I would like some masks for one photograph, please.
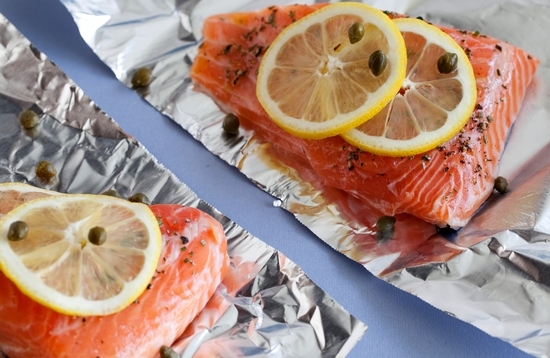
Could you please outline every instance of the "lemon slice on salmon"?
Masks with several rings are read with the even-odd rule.
[[[276,38],[265,53],[259,68],[256,90],[258,100],[269,115],[278,125],[295,136],[312,139],[320,139],[348,131],[369,119],[381,110],[395,95],[400,88],[405,75],[406,55],[403,38],[394,24],[382,11],[360,3],[336,3],[322,8],[288,26]]]
[[[476,82],[471,64],[464,50],[448,35],[438,28],[418,19],[405,18],[393,20],[403,35],[407,49],[407,74],[399,92],[383,110],[369,121],[342,135],[345,140],[363,150],[377,154],[391,156],[410,156],[428,151],[450,139],[463,127],[472,115],[477,97]]]
[[[31,200],[52,195],[59,195],[59,193],[57,192],[39,188],[31,185],[17,182],[8,182],[4,183],[0,183],[0,219],[11,210]]]
[[[157,220],[146,205],[103,195],[72,194],[50,196],[29,201],[10,211],[0,221],[0,268],[8,278],[14,282],[22,292],[34,300],[60,313],[77,316],[107,315],[121,310],[131,304],[145,289],[150,282],[157,265],[162,245],[162,239]]]

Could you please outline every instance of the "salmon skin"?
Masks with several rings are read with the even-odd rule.
[[[162,345],[170,346],[180,336],[195,317],[206,305],[228,270],[227,242],[221,224],[207,214],[197,209],[171,204],[158,204],[149,206],[159,221],[163,242],[163,247],[156,273],[146,291],[131,305],[118,313],[101,317],[75,317],[63,315],[37,303],[21,293],[15,285],[0,271],[0,286],[2,290],[0,297],[0,350],[10,358],[28,358],[32,357],[53,358],[75,357],[92,358],[158,357]]]
[[[509,132],[519,112],[528,86],[535,74],[539,61],[524,51],[507,43],[476,33],[438,26],[455,40],[467,53],[474,70],[477,86],[477,104],[470,119],[461,132],[444,144],[425,153],[405,158],[399,158],[376,155],[359,150],[338,136],[320,140],[306,140],[291,135],[276,125],[262,108],[255,94],[257,73],[264,51],[287,25],[327,4],[275,6],[254,12],[217,15],[205,19],[203,31],[204,38],[191,69],[191,76],[196,89],[212,97],[223,110],[237,115],[244,126],[252,129],[258,137],[302,159],[302,165],[310,166],[325,184],[345,191],[387,215],[395,216],[400,213],[407,213],[439,226],[457,228],[464,226],[492,192],[500,158]],[[387,13],[392,18],[402,15]]]

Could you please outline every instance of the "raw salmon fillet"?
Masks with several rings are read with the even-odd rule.
[[[33,301],[19,291],[17,287],[0,272],[0,286],[2,290],[0,297],[0,351],[12,358],[28,358],[32,357],[53,358],[73,357],[92,358],[158,357],[162,345],[170,346],[180,336],[195,317],[205,306],[227,272],[229,262],[226,239],[222,226],[214,219],[198,209],[169,204],[160,204],[149,206],[159,221],[163,239],[163,249],[156,273],[147,289],[136,302],[118,313],[101,317],[73,317],[60,314]]]
[[[442,27],[468,54],[474,69],[478,89],[477,104],[471,118],[462,131],[444,145],[423,154],[405,158],[379,156],[358,150],[338,136],[320,140],[307,140],[292,136],[273,123],[259,103],[255,94],[257,72],[263,53],[280,31],[293,22],[327,4],[275,6],[254,12],[223,14],[205,19],[203,31],[204,39],[191,69],[191,76],[196,89],[212,97],[223,110],[237,115],[245,127],[253,129],[257,136],[302,159],[301,165],[309,165],[326,184],[342,190],[371,205],[386,215],[407,213],[439,226],[463,227],[492,192],[500,158],[510,129],[519,112],[528,86],[534,77],[539,61],[517,47],[490,37],[471,32]],[[392,18],[400,15],[387,14]]]

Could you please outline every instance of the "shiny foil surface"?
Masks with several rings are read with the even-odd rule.
[[[353,317],[308,278],[300,268],[286,257],[247,232],[200,198],[163,166],[138,142],[124,133],[122,129],[83,93],[79,87],[39,51],[6,19],[0,15],[0,182],[22,182],[67,193],[101,193],[114,187],[124,198],[141,191],[155,203],[176,203],[199,208],[222,223],[228,239],[228,252],[231,258],[230,272],[207,306],[172,348],[187,358],[198,352],[205,354],[230,347],[235,354],[245,356],[278,354],[326,357],[345,356],[362,336],[367,328],[364,324]],[[47,187],[35,176],[35,165],[42,160],[49,160],[58,170],[58,179]],[[25,109],[31,109],[40,115],[39,125],[32,130],[26,130],[19,123],[18,116]]]
[[[138,67],[151,67],[154,79],[147,92],[140,93],[150,104],[182,126],[213,153],[237,168],[259,186],[276,198],[274,204],[287,210],[330,246],[361,264],[378,277],[475,326],[535,356],[550,356],[550,293],[548,288],[550,263],[550,159],[547,154],[550,147],[550,50],[546,38],[550,23],[550,8],[546,0],[481,1],[473,0],[369,0],[363,1],[378,8],[422,17],[431,22],[483,33],[518,46],[541,60],[541,65],[527,93],[522,109],[510,135],[500,165],[499,174],[508,178],[510,190],[505,196],[493,195],[466,227],[458,231],[440,231],[427,238],[417,237],[414,230],[398,230],[391,243],[373,240],[373,220],[362,220],[370,215],[357,199],[343,195],[331,196],[332,191],[316,182],[298,167],[283,163],[270,145],[260,142],[251,131],[242,131],[235,138],[222,135],[221,123],[224,115],[210,98],[193,90],[189,70],[201,38],[201,24],[207,16],[224,12],[253,10],[275,4],[288,5],[297,1],[278,1],[244,0],[237,1],[193,0],[105,0],[98,2],[79,0],[61,0],[75,20],[85,41],[112,70],[121,81],[129,86],[131,77]]]

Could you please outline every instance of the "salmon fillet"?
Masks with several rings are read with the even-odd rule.
[[[469,121],[460,133],[444,144],[426,153],[405,158],[379,156],[359,150],[338,136],[320,140],[307,140],[290,135],[274,123],[260,105],[255,94],[257,72],[263,53],[280,31],[293,22],[327,4],[311,5],[274,6],[254,12],[225,14],[213,16],[205,20],[203,31],[204,38],[191,69],[191,76],[196,89],[212,97],[223,110],[237,115],[244,126],[253,130],[259,138],[301,158],[300,165],[310,166],[326,185],[343,190],[387,215],[407,213],[439,226],[458,228],[464,226],[493,190],[499,162],[508,134],[519,112],[528,86],[534,77],[539,61],[517,47],[484,35],[440,26],[466,51],[474,69],[477,86],[477,104]],[[396,14],[388,14],[391,18],[401,16]]]
[[[15,285],[0,271],[0,286],[2,290],[0,297],[0,350],[12,358],[42,357],[47,358],[80,357],[100,358],[115,357],[158,357],[162,345],[170,346],[183,332],[199,312],[203,309],[228,270],[227,244],[222,226],[214,219],[198,209],[169,204],[159,204],[149,206],[159,221],[163,240],[163,249],[156,273],[146,291],[131,305],[118,313],[101,317],[74,317],[63,315],[37,303],[21,293]]]

